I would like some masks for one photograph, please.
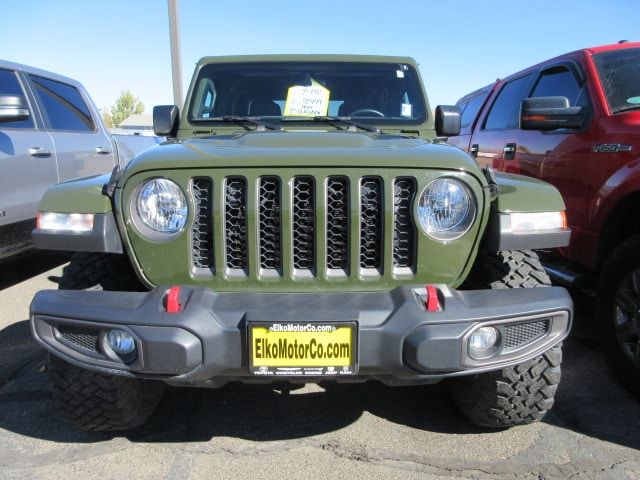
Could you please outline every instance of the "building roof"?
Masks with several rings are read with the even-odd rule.
[[[129,117],[122,122],[119,126],[120,128],[127,127],[132,128],[139,127],[137,128],[152,127],[153,125],[153,120],[152,115],[148,114],[134,114]]]

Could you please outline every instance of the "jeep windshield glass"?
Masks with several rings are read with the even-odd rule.
[[[630,110],[640,109],[640,48],[630,48],[600,53],[594,56],[595,63],[612,113],[619,113]]]
[[[382,125],[416,125],[426,122],[425,103],[417,74],[411,65],[397,63],[332,62],[283,62],[214,63],[203,66],[198,75],[189,108],[191,123],[214,125],[223,117],[238,116],[267,120],[271,123],[295,123],[296,119],[305,123],[321,117],[348,117],[359,123]]]

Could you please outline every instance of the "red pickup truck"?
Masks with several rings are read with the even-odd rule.
[[[533,66],[465,96],[456,103],[461,112],[461,134],[447,140],[476,157],[479,163],[497,170],[528,175],[552,183],[563,195],[567,209],[567,218],[572,234],[570,245],[560,251],[573,271],[586,271],[598,275],[598,321],[604,326],[605,350],[610,364],[626,386],[640,395],[640,43],[623,42],[616,44],[585,49],[565,54]],[[566,279],[576,278],[565,269],[560,276]]]

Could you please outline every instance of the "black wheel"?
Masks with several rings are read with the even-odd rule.
[[[612,371],[622,384],[632,393],[640,398],[640,235],[629,238],[621,243],[613,252],[607,260],[601,273],[598,289],[598,301],[597,318],[603,344],[603,352]]]
[[[492,428],[503,428],[531,423],[540,420],[552,406],[561,375],[561,362],[562,356],[561,345],[556,345],[541,355],[521,364],[495,371],[449,379],[447,383],[450,394],[459,411],[475,425]],[[540,262],[536,253],[531,251],[505,251],[494,254],[484,254],[479,256],[471,274],[463,288],[476,289],[533,288],[550,286],[551,282]]]
[[[48,361],[48,371],[52,386],[53,397],[63,419],[77,428],[86,431],[111,431],[128,430],[142,425],[154,411],[162,397],[165,385],[161,382],[139,380],[123,377],[106,375],[80,368],[51,355]],[[73,256],[70,264],[65,268],[59,285],[59,289],[82,290],[143,291],[144,287],[137,278],[126,256],[120,255],[88,253],[78,253]]]

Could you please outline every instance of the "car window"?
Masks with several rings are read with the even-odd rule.
[[[469,128],[475,119],[483,104],[487,96],[488,92],[483,92],[471,98],[466,104],[461,116],[461,129]]]
[[[584,106],[588,105],[588,94],[585,87],[579,85],[573,73],[568,68],[563,68],[546,72],[542,74],[531,96],[532,97],[564,96],[569,100],[570,106]]]
[[[527,91],[532,75],[533,74],[529,74],[512,81],[504,85],[492,106],[484,125],[484,130],[510,129],[519,127],[519,119],[520,105]]]
[[[19,82],[15,72],[7,70],[0,69],[0,95],[20,95],[24,97],[26,103],[26,96]],[[33,118],[30,116],[28,119],[14,122],[4,122],[0,123],[0,128],[34,128]]]
[[[640,109],[640,48],[625,48],[620,50],[608,51],[594,55],[595,64],[611,110],[613,114]]]
[[[41,77],[33,76],[29,77],[34,86],[34,89],[44,109],[43,114],[47,128],[56,130],[79,131],[92,131],[96,129],[89,109],[78,90],[74,87],[63,83]]]

